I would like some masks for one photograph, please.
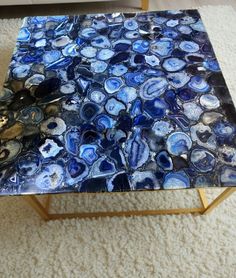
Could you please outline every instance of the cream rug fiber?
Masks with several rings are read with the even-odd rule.
[[[208,216],[165,216],[105,218],[90,220],[71,220],[43,222],[25,202],[23,198],[19,197],[0,198],[0,278],[23,277],[39,277],[99,278],[140,277],[147,278],[151,277],[158,278],[236,278],[236,193],[218,207]],[[53,205],[58,210],[63,209],[91,211],[113,209],[150,208],[198,205],[193,201],[196,193],[190,190],[182,194],[178,192],[158,192],[127,194],[96,195],[77,195],[73,198],[68,195],[64,198],[57,197]],[[236,102],[236,12],[228,6],[209,6],[199,9],[203,18],[233,98]],[[2,84],[12,51],[18,28],[22,22],[19,18],[18,19],[0,20],[0,85]],[[218,189],[213,193],[219,193]]]

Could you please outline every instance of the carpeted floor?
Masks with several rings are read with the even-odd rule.
[[[72,220],[44,222],[32,211],[22,198],[0,198],[0,278],[19,277],[66,277],[93,278],[120,277],[189,278],[236,278],[236,193],[208,216],[168,216],[117,218],[108,218],[89,220]],[[195,192],[189,190],[183,194],[176,192],[157,192],[116,195],[80,195],[73,197],[57,198],[54,204],[57,209],[63,209],[96,210],[138,208],[152,208],[172,206],[190,206],[194,201]],[[236,101],[236,80],[235,76],[236,54],[236,13],[232,8],[225,6],[208,6],[200,9],[203,18],[233,97]],[[18,18],[8,20],[0,20],[0,84],[2,84],[11,54],[18,28],[21,22]],[[213,193],[220,193],[217,189]]]

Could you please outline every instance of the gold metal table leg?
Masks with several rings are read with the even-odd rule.
[[[199,190],[198,188],[198,191],[200,199],[202,206],[206,209],[208,207],[208,203],[205,193],[205,189],[204,188],[200,188]]]
[[[28,196],[24,196],[25,199],[34,209],[41,217],[43,219],[47,221],[47,220],[51,220],[50,219],[49,215],[46,209],[34,195],[30,195]]]
[[[141,0],[141,4],[142,10],[148,10],[149,8],[149,0]]]
[[[210,203],[202,214],[207,214],[209,213],[222,202],[227,198],[234,192],[235,192],[236,188],[228,188],[226,189],[214,200]]]
[[[218,205],[229,196],[236,190],[236,188],[227,188],[213,201],[209,205],[206,197],[204,189],[197,189],[202,207],[184,208],[165,209],[151,210],[142,210],[120,211],[95,212],[61,213],[49,213],[51,199],[53,195],[48,195],[44,206],[38,201],[37,197],[33,195],[25,196],[26,201],[31,205],[44,220],[50,220],[70,218],[90,218],[103,217],[110,216],[108,217],[117,216],[137,216],[154,215],[177,214],[182,214],[195,213],[206,214],[210,212]]]

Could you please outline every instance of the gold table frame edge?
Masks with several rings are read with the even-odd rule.
[[[141,6],[142,10],[148,10],[149,8],[149,0],[141,0]]]
[[[208,203],[204,188],[197,189],[200,201],[202,206],[201,207],[185,208],[166,209],[150,210],[141,210],[119,211],[96,212],[66,213],[50,213],[50,206],[52,194],[48,195],[46,201],[45,206],[37,199],[36,195],[25,195],[24,198],[39,215],[46,221],[59,219],[74,218],[91,218],[119,216],[139,216],[154,215],[177,214],[199,213],[204,215],[211,212],[213,209],[221,203],[233,193],[236,189],[234,186],[227,188],[220,194],[210,203]]]

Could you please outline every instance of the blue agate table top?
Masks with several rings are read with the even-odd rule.
[[[17,41],[4,86],[0,93],[0,195],[36,194],[72,192],[107,192],[138,190],[193,188],[210,186],[223,187],[236,186],[236,115],[234,106],[204,26],[197,10],[138,13],[136,14],[124,13],[67,16],[29,17],[24,19]]]

